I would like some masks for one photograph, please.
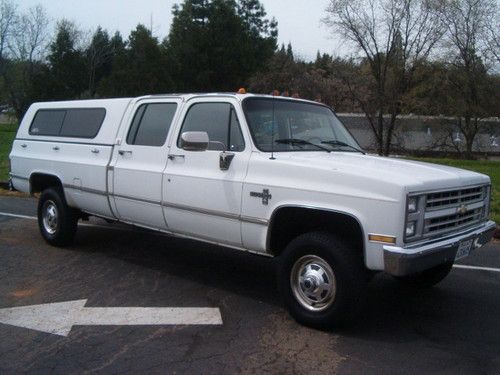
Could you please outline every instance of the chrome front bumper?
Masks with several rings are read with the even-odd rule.
[[[453,236],[437,239],[418,244],[413,244],[407,247],[399,247],[387,245],[383,247],[384,251],[384,264],[386,272],[395,276],[403,276],[423,271],[443,263],[449,262],[454,260],[460,243],[472,239],[473,243],[472,251],[482,246],[491,240],[496,227],[496,223],[492,221],[488,221],[477,227],[461,232],[453,234]]]

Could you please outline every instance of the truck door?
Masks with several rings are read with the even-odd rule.
[[[179,130],[171,141],[169,160],[166,170],[166,179],[164,185],[164,212],[170,230],[176,232],[238,246],[242,244],[240,222],[242,188],[251,151],[250,143],[245,141],[239,119],[243,118],[236,100],[227,98],[200,98],[191,101],[184,107]],[[188,151],[180,148],[180,137],[183,132],[202,131],[208,133],[210,141],[207,151]],[[227,169],[221,168],[221,158],[228,158],[232,160]]]
[[[159,229],[165,229],[166,225],[161,206],[163,173],[166,167],[168,154],[167,140],[170,128],[181,102],[180,99],[159,100],[149,99],[138,101],[134,106],[129,121],[129,125],[122,130],[121,139],[121,144],[116,147],[113,162],[114,169],[111,189],[118,217],[122,220]]]

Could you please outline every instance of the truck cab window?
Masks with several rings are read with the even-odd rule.
[[[228,103],[196,103],[190,107],[184,120],[180,134],[190,131],[203,131],[208,133],[210,141],[209,150],[219,150],[240,151],[244,150],[245,145],[236,113],[232,105]],[[178,141],[178,147],[180,147],[180,135]]]
[[[135,113],[127,138],[127,143],[133,145],[154,146],[158,147],[164,145],[174,116],[177,108],[177,103],[150,103],[141,105]]]

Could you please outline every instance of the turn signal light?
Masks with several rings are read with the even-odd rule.
[[[386,243],[393,244],[397,243],[396,242],[396,237],[390,236],[373,234],[369,234],[369,241]]]

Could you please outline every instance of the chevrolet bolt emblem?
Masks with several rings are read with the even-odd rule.
[[[250,196],[253,197],[257,197],[262,198],[262,204],[264,205],[268,205],[269,200],[273,197],[272,196],[269,191],[269,189],[263,189],[262,193],[256,192],[250,192]]]
[[[465,205],[461,205],[457,210],[457,214],[458,213],[462,215],[466,214],[468,211],[466,206]]]

